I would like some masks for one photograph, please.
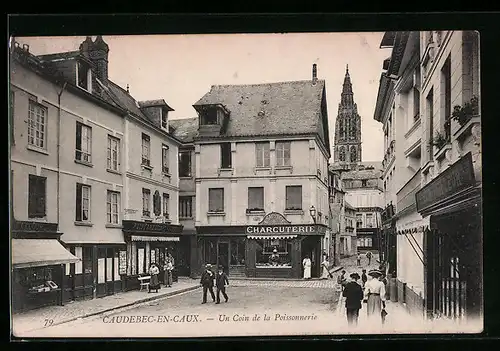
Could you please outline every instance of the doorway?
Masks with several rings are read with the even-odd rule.
[[[302,261],[307,255],[311,260],[312,265],[311,270],[311,277],[316,278],[320,276],[320,268],[322,259],[321,250],[321,244],[322,238],[318,236],[319,237],[308,237],[303,240],[301,244],[301,259],[300,263],[302,266]]]
[[[223,241],[219,241],[218,244],[217,248],[218,250],[217,269],[222,266],[226,274],[229,274],[229,242]]]

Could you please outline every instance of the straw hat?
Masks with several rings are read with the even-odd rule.
[[[210,268],[213,266],[210,264],[206,264],[206,268]]]
[[[378,277],[383,275],[381,271],[376,269],[373,269],[369,271],[368,274],[369,275],[374,277]]]

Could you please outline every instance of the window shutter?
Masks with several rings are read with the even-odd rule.
[[[270,147],[269,143],[265,143],[267,144],[264,144],[264,165],[265,167],[269,167],[270,165]]]
[[[81,217],[82,211],[82,189],[81,184],[77,184],[76,187],[76,211],[76,218],[75,216],[76,221],[81,221],[82,219],[82,215]]]
[[[37,211],[39,215],[44,216],[45,216],[46,212],[46,198],[45,200],[46,192],[46,178],[42,177],[38,177],[37,191],[38,201],[38,206]]]
[[[263,151],[262,144],[256,144],[256,166],[258,167],[262,167],[263,165]]]
[[[79,160],[81,159],[82,141],[82,126],[81,124],[77,122],[76,125],[76,146],[75,144],[76,153],[75,158]]]

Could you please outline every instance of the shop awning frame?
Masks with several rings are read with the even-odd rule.
[[[69,251],[56,239],[12,239],[12,268],[18,269],[23,268],[37,267],[46,266],[79,262],[81,259],[75,256]]]
[[[180,237],[175,237],[155,236],[147,236],[131,235],[131,241],[136,242],[140,241],[143,242],[178,242],[180,241]]]
[[[298,237],[298,235],[248,235],[247,238],[250,239],[293,239]]]

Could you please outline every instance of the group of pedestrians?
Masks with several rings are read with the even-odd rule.
[[[342,295],[345,299],[345,304],[347,319],[349,325],[357,325],[360,311],[365,304],[366,306],[368,320],[370,324],[384,323],[387,313],[385,310],[386,292],[384,274],[380,269],[372,269],[366,275],[366,270],[363,269],[362,276],[357,273],[350,274],[350,282],[345,277],[345,271],[339,276],[342,291]]]
[[[226,292],[226,285],[229,285],[229,281],[227,276],[224,271],[224,267],[219,266],[217,275],[212,270],[212,264],[207,264],[204,271],[201,276],[200,284],[203,288],[203,295],[202,304],[205,304],[207,301],[207,293],[210,292],[211,298],[216,304],[220,304],[220,294],[222,293],[226,303],[229,298]],[[216,288],[216,296],[215,296],[213,288],[215,284]]]
[[[174,259],[172,255],[168,253],[163,264],[163,279],[165,287],[172,287],[173,281]],[[154,291],[157,293],[161,287],[160,280],[160,266],[156,263],[151,263],[149,270],[150,277],[150,282],[148,288],[148,292]]]

